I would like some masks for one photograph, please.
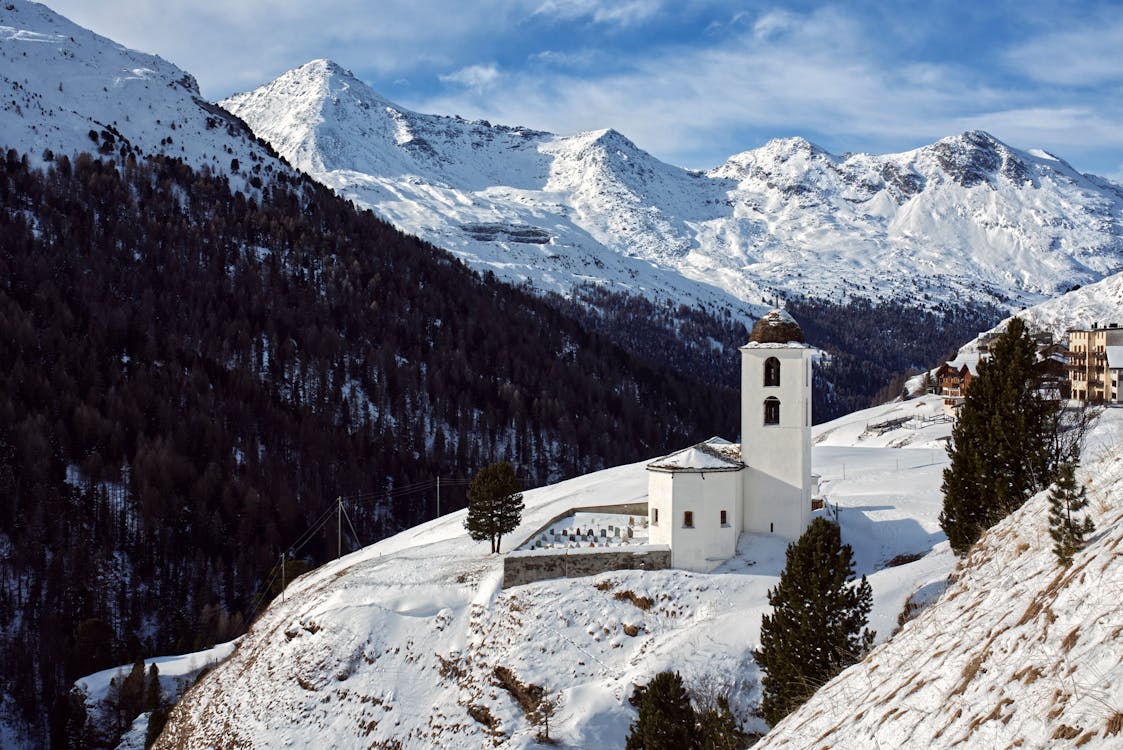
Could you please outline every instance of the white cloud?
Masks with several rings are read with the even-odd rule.
[[[1035,80],[1050,84],[1078,86],[1093,86],[1123,82],[1123,14],[1116,13],[1116,17],[1100,23],[1048,33],[1020,44],[1007,53],[1006,60],[1011,67]]]
[[[808,14],[766,14],[741,35],[730,35],[705,48],[673,48],[629,60],[625,70],[591,77],[547,71],[509,71],[503,85],[490,93],[484,110],[477,99],[449,93],[414,105],[424,111],[441,111],[565,133],[613,127],[662,159],[685,166],[712,167],[715,159],[758,145],[765,136],[805,134],[839,150],[904,150],[971,128],[985,128],[1015,146],[1044,147],[1063,156],[1089,154],[1093,148],[1123,149],[1123,121],[1119,104],[1092,107],[1058,100],[1042,102],[1034,93],[996,88],[977,69],[953,63],[895,61],[891,65],[873,56],[869,30],[841,11],[826,9]]]
[[[220,98],[242,88],[257,86],[311,59],[329,57],[350,69],[391,80],[401,77],[416,78],[418,69],[452,69],[477,52],[480,40],[493,37],[497,29],[511,29],[531,12],[537,0],[477,0],[469,4],[458,0],[381,0],[376,5],[365,0],[243,0],[165,0],[157,4],[148,0],[49,0],[52,8],[77,22],[132,48],[157,53],[195,74],[207,98]]]
[[[500,78],[501,74],[495,63],[471,65],[460,69],[450,74],[438,76],[442,82],[458,84],[479,92],[494,85]]]
[[[547,0],[539,5],[535,12],[537,15],[548,16],[566,20],[588,18],[597,23],[631,26],[653,17],[662,7],[661,0]]]

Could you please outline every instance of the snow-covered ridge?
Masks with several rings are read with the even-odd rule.
[[[0,146],[27,153],[38,161],[46,150],[67,155],[86,150],[120,160],[122,145],[138,156],[161,154],[181,158],[192,166],[230,174],[233,187],[242,189],[255,171],[263,177],[275,170],[291,171],[258,142],[243,122],[201,98],[194,77],[158,56],[131,50],[77,25],[40,4],[21,0],[0,2],[0,89],[5,92],[0,102]]]
[[[563,292],[575,283],[592,279],[650,296],[738,306],[761,304],[779,292],[820,296],[890,296],[925,303],[985,299],[1016,309],[1123,269],[1123,187],[1079,172],[1052,154],[1017,150],[980,131],[970,131],[903,154],[835,156],[801,138],[776,139],[704,173],[664,164],[612,129],[567,136],[413,112],[386,100],[333,62],[318,60],[287,73],[271,83],[223,102],[289,159],[341,193],[372,208],[397,225],[504,277]]]
[[[1090,439],[1077,479],[1086,484],[1097,529],[1086,549],[1076,555],[1070,568],[1058,567],[1047,530],[1048,493],[1041,493],[987,533],[956,571],[954,581],[939,601],[866,659],[825,686],[807,704],[780,723],[757,748],[984,747],[1017,748],[1123,747],[1123,663],[1120,659],[1120,596],[1123,586],[1123,413],[1108,409]]]

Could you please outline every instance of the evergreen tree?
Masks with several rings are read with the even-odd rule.
[[[748,739],[732,712],[727,695],[718,696],[714,705],[704,709],[700,707],[696,715],[697,724],[700,737],[700,750],[738,750],[746,745]]]
[[[502,536],[514,530],[520,522],[524,505],[520,487],[511,464],[505,461],[488,465],[474,476],[467,491],[468,514],[464,524],[471,538],[477,541],[490,540],[492,554],[499,551]]]
[[[1036,366],[1036,346],[1023,321],[1015,316],[991,347],[991,358],[979,363],[978,374],[968,389],[948,446],[951,463],[944,471],[944,502],[939,521],[955,553],[963,557],[984,531],[1018,508],[1031,496],[1050,485],[1059,460],[1053,448],[1059,413],[1056,402],[1046,400],[1039,391],[1040,380]]]
[[[677,672],[666,671],[658,674],[645,687],[640,698],[638,719],[631,726],[626,742],[626,750],[695,750],[700,747],[700,738],[696,728],[696,717],[681,677]]]
[[[860,660],[872,645],[874,633],[865,627],[872,604],[872,591],[864,576],[857,585],[850,585],[854,576],[852,547],[841,543],[839,525],[817,516],[798,540],[788,546],[785,569],[776,587],[768,592],[768,601],[773,607],[773,614],[762,617],[760,646],[753,655],[764,671],[762,708],[765,719],[772,725],[810,698],[816,690],[848,666]]]
[[[160,708],[163,702],[162,696],[162,692],[159,681],[159,670],[157,664],[153,663],[149,666],[148,675],[148,679],[144,703],[144,711],[150,712]]]
[[[1077,484],[1075,477],[1075,466],[1070,462],[1061,466],[1057,480],[1049,495],[1050,509],[1049,517],[1050,535],[1054,542],[1054,551],[1060,563],[1065,566],[1071,564],[1073,555],[1085,546],[1087,535],[1093,532],[1095,527],[1091,519],[1085,515],[1082,521],[1073,518],[1073,513],[1078,513],[1086,508],[1088,503],[1085,486]]]

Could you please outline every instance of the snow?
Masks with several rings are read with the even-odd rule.
[[[1079,173],[1056,156],[1012,148],[979,131],[970,131],[903,154],[835,156],[801,138],[779,139],[736,155],[708,173],[686,170],[658,161],[613,129],[563,135],[413,112],[385,99],[335,63],[318,59],[259,88],[222,102],[295,164],[325,184],[404,229],[453,252],[474,267],[541,289],[567,293],[576,282],[592,281],[658,299],[724,308],[755,319],[777,295],[891,298],[927,305],[988,300],[1012,311],[1123,269],[1123,186]]]
[[[182,692],[201,671],[220,662],[233,652],[238,641],[234,640],[201,651],[175,656],[165,656],[145,659],[145,671],[153,664],[157,664],[162,692],[167,696],[173,696]],[[85,693],[87,706],[92,710],[97,710],[97,706],[109,695],[110,683],[113,679],[122,679],[129,674],[133,665],[129,664],[103,670],[76,680],[74,684]]]
[[[1013,316],[1022,319],[1031,331],[1051,332],[1056,342],[1065,343],[1069,329],[1089,329],[1094,324],[1101,326],[1114,323],[1123,325],[1123,271],[1107,277],[1100,281],[1067,292],[1057,297],[1019,311]],[[957,366],[966,363],[973,368],[980,358],[983,341],[1005,330],[1011,318],[1007,318],[988,331],[982,332],[974,339],[961,347],[953,361]],[[909,381],[910,391],[919,389],[920,376]]]
[[[0,5],[0,88],[6,93],[0,105],[0,146],[28,153],[32,163],[40,163],[45,149],[72,156],[78,151],[98,152],[98,144],[91,140],[89,131],[114,133],[114,146],[104,158],[123,159],[118,152],[122,142],[133,145],[144,155],[163,154],[184,159],[190,165],[230,175],[232,188],[244,190],[253,170],[293,172],[257,141],[245,125],[218,107],[201,99],[193,76],[157,56],[131,50],[75,24],[41,4],[18,0],[7,0]],[[234,173],[230,161],[237,157],[241,168]]]
[[[1083,746],[1093,748],[1123,748],[1123,662],[1120,658],[1120,594],[1123,590],[1123,445],[1123,411],[1106,410],[1090,435],[1076,478],[1087,486],[1096,532],[1068,569],[1058,567],[1047,530],[1048,493],[1039,494],[988,532],[952,576],[952,582],[936,603],[903,627],[901,633],[819,691],[810,702],[780,723],[757,748],[977,747],[1045,748]]]
[[[769,610],[765,592],[777,583],[787,543],[767,535],[742,534],[736,556],[708,575],[683,571],[616,571],[588,578],[544,581],[501,591],[502,557],[489,555],[487,544],[468,540],[460,511],[435,520],[323,566],[291,583],[285,602],[274,601],[251,628],[239,648],[196,686],[173,713],[165,740],[199,748],[221,741],[259,746],[368,744],[393,738],[410,747],[480,747],[490,731],[467,714],[469,706],[485,706],[498,721],[495,742],[502,747],[532,747],[534,731],[510,696],[493,685],[493,667],[506,666],[522,681],[540,685],[561,701],[550,731],[571,747],[620,747],[635,711],[626,702],[634,686],[664,669],[678,669],[692,685],[712,680],[730,688],[735,708],[744,716],[759,699],[759,674],[749,651],[758,644],[760,616]],[[940,585],[955,565],[938,526],[940,472],[947,461],[941,445],[951,430],[947,421],[924,421],[940,412],[939,398],[873,408],[815,428],[814,469],[821,477],[828,513],[839,518],[845,540],[855,546],[857,573],[867,575],[876,596],[871,624],[886,639],[911,593]],[[511,550],[569,509],[646,500],[646,462],[637,462],[525,492],[524,522],[503,542]],[[903,417],[910,423],[882,430],[876,426]],[[631,601],[651,598],[646,611]]]
[[[665,471],[737,471],[744,467],[740,459],[740,446],[732,444],[720,438],[713,438],[703,443],[673,453],[655,460],[648,464],[648,470]]]
[[[641,552],[648,550],[648,523],[646,515],[641,516],[596,512],[576,512],[571,515],[558,519],[527,539],[516,551],[521,554],[551,554],[549,550],[573,548],[583,553],[607,550],[612,551],[624,547],[644,547],[634,551]]]

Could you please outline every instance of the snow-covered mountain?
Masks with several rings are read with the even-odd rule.
[[[550,730],[567,747],[621,748],[634,710],[627,704],[634,685],[665,669],[678,669],[695,688],[710,683],[730,688],[735,709],[759,732],[766,727],[748,713],[759,698],[759,672],[749,652],[758,643],[760,615],[768,609],[765,592],[776,583],[784,562],[785,542],[765,535],[743,534],[738,555],[710,575],[679,571],[617,571],[586,578],[546,581],[501,590],[502,559],[466,536],[461,511],[422,525],[329,564],[295,581],[256,621],[233,654],[192,689],[174,711],[158,747],[300,746],[436,748],[533,747],[535,730],[512,697],[494,684],[497,666],[561,699]],[[875,595],[871,624],[885,640],[911,594],[939,590],[955,563],[936,520],[940,507],[939,480],[947,459],[942,448],[951,426],[939,419],[940,399],[932,397],[874,408],[815,428],[814,460],[832,508],[837,506],[845,540],[854,546],[859,573],[868,574]],[[510,550],[569,507],[644,501],[648,488],[643,462],[611,469],[524,493],[527,507],[521,527],[503,541]],[[643,610],[633,600],[650,597],[651,607]]]
[[[85,150],[121,160],[130,152],[138,157],[157,154],[179,157],[192,166],[229,174],[233,186],[240,189],[257,174],[263,177],[276,170],[291,171],[234,116],[201,98],[194,77],[159,57],[129,49],[77,25],[41,4],[22,0],[5,0],[0,6],[0,126],[0,147],[29,153],[32,159],[41,159],[45,151],[69,155]]]
[[[989,531],[955,572],[954,581],[938,602],[904,627],[898,635],[821,689],[812,700],[781,722],[757,748],[834,748],[841,750],[882,747],[1123,748],[1123,661],[1121,655],[1120,595],[1123,585],[1123,414],[1109,409],[1090,438],[1077,479],[1086,485],[1097,532],[1068,569],[1057,566],[1048,532],[1048,493],[1041,493]]]
[[[298,167],[405,229],[456,253],[472,264],[542,288],[562,291],[591,278],[649,296],[758,303],[780,292],[824,296],[894,297],[924,302],[985,299],[1016,309],[1123,269],[1123,186],[1079,172],[1054,155],[1013,149],[983,132],[970,131],[900,155],[833,155],[800,138],[780,139],[737,155],[709,172],[685,170],[660,162],[612,129],[569,136],[413,112],[385,99],[335,63],[317,59],[264,86],[221,102]]]

